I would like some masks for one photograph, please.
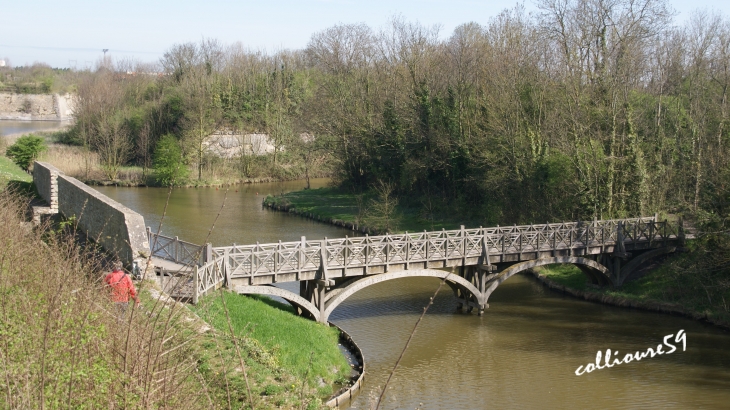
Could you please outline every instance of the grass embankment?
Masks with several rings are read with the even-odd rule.
[[[622,306],[683,315],[730,328],[730,282],[727,275],[720,271],[706,270],[698,275],[683,267],[694,265],[701,252],[695,251],[671,255],[659,266],[645,272],[637,278],[628,280],[619,288],[599,288],[590,284],[585,275],[575,265],[551,265],[533,270],[542,279],[546,279],[548,286],[587,300]]]
[[[211,320],[212,329],[186,306],[162,297],[153,281],[137,283],[142,301],[141,309],[130,309],[126,319],[121,323],[102,283],[105,259],[49,226],[33,228],[24,220],[27,200],[2,186],[0,193],[0,381],[0,408],[190,408],[317,408],[332,391],[329,382],[349,376],[349,367],[338,350],[335,330],[296,317],[270,304],[231,294],[226,295],[235,329],[235,336],[228,331],[219,295],[210,297],[206,306],[195,307],[197,313]],[[0,165],[13,184],[28,180],[28,175],[1,156]]]
[[[10,159],[4,156],[0,156],[0,183],[3,186],[10,181],[28,182],[32,182],[32,176],[24,171],[20,168]]]
[[[384,232],[382,225],[383,216],[372,213],[373,205],[378,199],[372,194],[359,195],[342,191],[337,188],[322,188],[290,192],[279,196],[268,196],[264,201],[265,205],[277,209],[320,220],[329,223],[359,230],[374,233],[380,233]],[[392,227],[391,232],[416,232],[425,230],[458,229],[461,224],[469,227],[479,227],[478,222],[462,218],[456,213],[434,216],[423,213],[420,209],[413,208],[403,205],[398,205],[392,215]]]
[[[344,382],[349,377],[350,367],[338,347],[339,332],[336,328],[323,326],[305,318],[296,316],[291,306],[263,297],[247,297],[224,291],[225,305],[230,313],[231,326],[237,336],[250,339],[264,351],[270,352],[272,360],[289,373],[297,376],[299,383],[304,383],[311,387],[316,387],[321,397],[327,397],[333,393],[331,386],[336,382]],[[201,318],[218,330],[228,332],[228,323],[221,295],[217,294],[202,299],[198,305],[191,307]],[[273,385],[264,390],[275,390],[282,387]],[[301,389],[301,385],[294,390]]]

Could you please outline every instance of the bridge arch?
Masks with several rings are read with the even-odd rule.
[[[459,275],[446,271],[431,269],[417,269],[367,276],[350,283],[341,289],[336,296],[332,297],[326,305],[325,309],[322,315],[322,321],[327,322],[330,315],[334,310],[338,306],[353,294],[365,288],[381,282],[397,279],[411,277],[431,277],[445,279],[449,282],[471,294],[481,303],[483,298],[482,293],[471,283]]]
[[[543,258],[521,262],[511,266],[499,273],[499,276],[492,280],[484,293],[484,303],[487,303],[489,297],[500,284],[517,273],[536,267],[541,266],[555,264],[573,264],[577,266],[592,280],[602,285],[615,285],[614,280],[608,268],[601,264],[591,259],[579,257],[562,256],[558,257]]]
[[[302,311],[307,312],[314,320],[319,320],[320,316],[320,312],[314,304],[297,294],[288,290],[272,286],[235,286],[234,291],[239,294],[253,294],[262,295],[277,296],[285,300],[294,306],[302,309]]]

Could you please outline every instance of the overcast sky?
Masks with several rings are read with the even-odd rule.
[[[339,23],[364,23],[375,29],[382,26],[394,15],[399,14],[409,21],[417,21],[425,25],[441,25],[441,37],[447,37],[458,25],[472,21],[485,25],[503,9],[513,7],[518,3],[509,1],[430,0],[297,0],[239,1],[211,0],[204,1],[168,0],[90,0],[2,0],[0,7],[0,59],[8,59],[13,66],[29,65],[35,62],[45,62],[54,67],[91,68],[102,55],[102,49],[109,49],[109,55],[116,59],[131,57],[146,62],[157,61],[171,45],[190,41],[197,42],[204,38],[215,38],[226,44],[239,42],[253,49],[263,49],[270,52],[285,48],[292,49],[304,48],[312,34]],[[669,4],[679,13],[674,22],[681,24],[694,9],[716,10],[730,17],[730,0],[670,0]],[[531,1],[524,3],[527,11],[537,10]]]

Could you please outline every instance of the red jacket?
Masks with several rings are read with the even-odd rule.
[[[104,280],[107,286],[111,287],[111,297],[114,302],[128,302],[130,295],[136,302],[138,300],[135,288],[129,276],[120,270],[116,270],[106,276]]]

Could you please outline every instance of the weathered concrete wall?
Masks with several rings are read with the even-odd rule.
[[[58,213],[58,188],[57,181],[58,175],[63,174],[63,172],[48,163],[36,162],[33,168],[33,179],[35,183],[38,194],[48,203],[52,213]]]
[[[26,94],[0,93],[0,119],[5,120],[68,120],[72,119],[73,113],[73,96],[69,94],[62,95],[56,94],[52,95],[44,94]]]
[[[143,217],[139,214],[82,183],[74,178],[65,175],[47,163],[35,162],[33,176],[40,195],[47,201],[51,203],[44,195],[52,200],[54,190],[52,176],[56,174],[57,210],[64,216],[68,218],[75,216],[77,220],[77,226],[91,238],[109,252],[116,255],[130,268],[135,260],[143,266],[142,260],[150,256],[150,249]]]

